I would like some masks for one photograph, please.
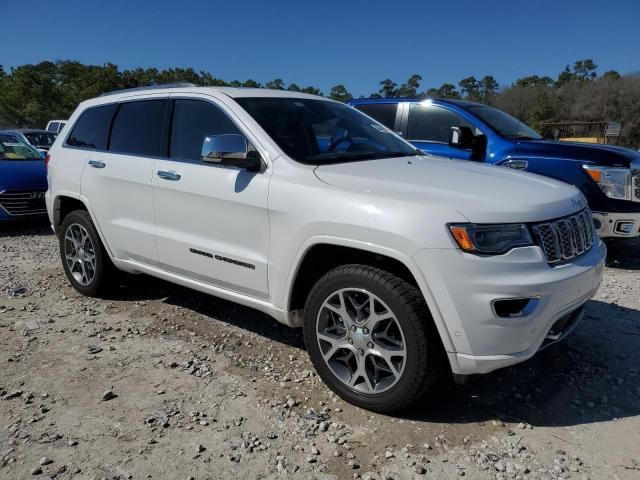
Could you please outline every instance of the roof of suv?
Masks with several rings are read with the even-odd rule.
[[[426,97],[419,98],[417,97],[410,98],[396,97],[390,98],[374,98],[354,99],[348,102],[350,105],[367,104],[390,104],[408,102],[416,102],[431,101],[435,103],[450,104],[457,105],[462,107],[475,106],[480,106],[484,104],[464,100],[446,99]]]
[[[272,97],[322,99],[333,101],[327,98],[305,93],[282,90],[276,90],[260,88],[229,87],[197,86],[186,84],[178,84],[176,85],[158,85],[128,89],[119,90],[105,93],[98,98],[104,98],[114,96],[120,96],[152,94],[176,92],[185,93],[197,93],[218,92],[226,95],[232,98],[249,97]]]

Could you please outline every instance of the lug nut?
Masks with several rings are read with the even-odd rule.
[[[364,327],[366,328],[363,328],[363,332],[365,335],[369,334],[369,332],[368,328]]]
[[[374,348],[374,344],[371,342],[370,341],[367,345],[367,346],[369,349],[373,349]]]
[[[349,344],[353,344],[353,339],[351,338],[349,338]]]
[[[353,332],[356,332],[357,328],[354,324],[351,328],[352,333]]]

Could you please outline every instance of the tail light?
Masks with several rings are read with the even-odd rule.
[[[45,166],[49,166],[48,165],[50,161],[50,155],[51,154],[47,153],[44,159]]]

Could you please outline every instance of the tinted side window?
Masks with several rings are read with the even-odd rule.
[[[116,104],[111,104],[90,108],[84,111],[74,126],[67,140],[66,144],[72,146],[94,149],[104,150],[107,148],[108,136],[112,118],[117,106]]]
[[[54,122],[50,123],[47,129],[49,131],[58,133],[58,127],[59,126],[58,122]]]
[[[375,119],[393,131],[398,107],[398,104],[368,104],[366,105],[356,105],[355,107],[359,110]]]
[[[166,100],[146,100],[121,103],[113,123],[109,146],[110,151],[137,155],[158,156],[161,151],[161,137]]]
[[[449,139],[449,134],[451,126],[466,126],[472,128],[474,127],[463,118],[457,114],[449,110],[435,106],[426,106],[418,104],[411,104],[408,119],[408,136],[409,140],[422,140],[443,143],[448,143]]]
[[[230,134],[242,134],[235,125],[220,108],[208,102],[197,100],[176,100],[174,108],[170,142],[170,157],[178,159],[200,160],[202,146],[205,137],[213,135]]]

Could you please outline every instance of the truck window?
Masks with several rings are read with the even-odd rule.
[[[148,156],[159,156],[161,149],[161,137],[165,108],[167,100],[145,100],[122,103],[119,108],[113,123],[109,146],[109,150],[120,153]]]
[[[398,107],[398,104],[390,104],[373,104],[355,105],[355,108],[368,115],[387,127],[394,131],[396,115]]]
[[[425,141],[441,143],[448,143],[449,139],[449,134],[451,126],[465,126],[474,128],[470,123],[456,113],[441,107],[430,105],[414,104],[410,106],[408,121],[408,137],[410,141]]]
[[[112,118],[117,106],[116,104],[111,104],[90,108],[84,111],[74,126],[66,142],[67,145],[77,147],[92,149],[106,150],[110,125]]]
[[[170,144],[170,158],[200,161],[203,142],[206,136],[228,134],[241,134],[238,128],[220,108],[208,102],[197,100],[176,100],[173,115]]]

